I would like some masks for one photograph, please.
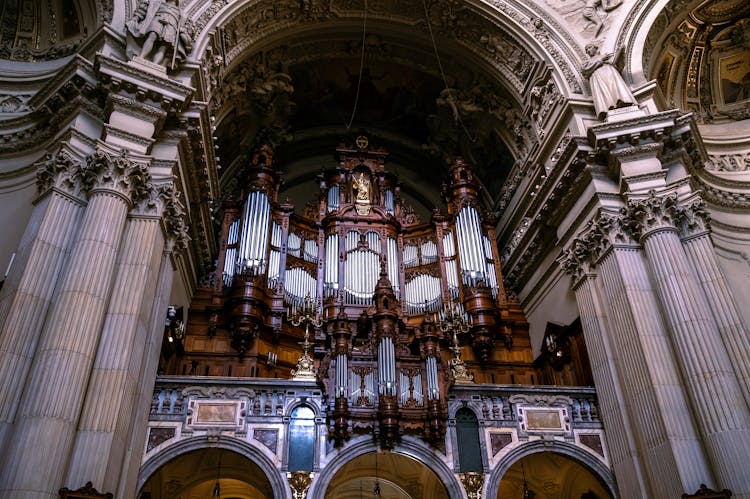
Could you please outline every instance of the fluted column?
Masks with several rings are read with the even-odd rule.
[[[56,156],[49,155],[37,165],[37,185],[40,195],[35,204],[30,223],[20,244],[12,271],[3,288],[3,298],[0,303],[0,448],[6,448],[6,437],[11,430],[44,322],[54,294],[56,283],[66,266],[67,256],[78,229],[85,204],[74,176],[79,165],[65,152],[59,152]]]
[[[577,258],[573,251],[569,251],[561,261],[564,269],[571,275],[584,336],[603,420],[607,427],[606,437],[614,471],[618,479],[617,484],[621,497],[649,497],[649,485],[643,471],[643,457],[639,453],[631,431],[632,425],[625,398],[622,392],[622,387],[611,345],[612,339],[609,334],[608,320],[596,282],[596,275],[590,272],[588,263]]]
[[[78,237],[73,246],[67,270],[59,285],[59,292],[46,319],[40,342],[19,410],[13,436],[9,441],[0,478],[0,497],[52,498],[57,496],[72,447],[75,431],[99,338],[104,314],[111,290],[115,262],[131,197],[139,197],[143,173],[126,156],[113,157],[98,151],[81,170],[81,179],[90,196]]]
[[[129,368],[136,358],[139,366],[143,354],[144,338],[149,332],[148,323],[155,294],[164,241],[161,231],[160,216],[164,204],[177,202],[173,187],[153,188],[151,196],[141,203],[127,221],[118,261],[119,265],[111,299],[107,311],[77,433],[65,486],[75,489],[90,481],[99,489],[110,492],[116,489],[125,449],[128,443],[128,422],[133,408],[139,371]]]
[[[747,472],[747,454],[750,447],[750,415],[718,328],[683,248],[675,224],[677,213],[677,196],[651,194],[648,198],[630,201],[627,211],[630,229],[642,240],[665,316],[672,333],[671,337],[678,357],[700,431],[718,482],[718,488],[729,488],[733,493],[733,497],[750,497],[750,476]]]
[[[128,443],[120,475],[120,482],[117,490],[112,491],[116,497],[128,498],[135,497],[137,480],[147,436],[146,426],[153,396],[159,360],[159,356],[164,333],[164,320],[170,296],[174,272],[173,258],[176,254],[185,250],[187,241],[185,225],[182,221],[182,215],[179,209],[171,215],[166,216],[166,229],[170,237],[166,242],[161,261],[156,292],[150,311],[148,331],[141,348],[141,359],[134,354],[129,368],[131,372],[137,373],[136,395],[132,413],[119,415],[118,426],[127,427]]]
[[[708,214],[701,199],[689,204],[678,206],[677,216],[679,221],[682,242],[687,258],[704,293],[708,307],[712,314],[730,359],[746,402],[750,407],[750,332],[741,317],[724,274],[719,265],[713,245],[710,238]]]
[[[609,311],[610,335],[613,349],[617,351],[616,363],[622,391],[633,424],[631,427],[639,454],[642,458],[650,490],[650,497],[679,497],[685,490],[695,490],[702,483],[711,482],[712,478],[683,390],[680,377],[654,292],[651,287],[641,251],[623,230],[621,218],[603,213],[583,237],[577,241],[576,253],[590,252],[591,262],[596,264]]]

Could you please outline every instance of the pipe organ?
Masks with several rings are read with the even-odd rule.
[[[504,294],[492,218],[479,207],[479,187],[469,166],[459,159],[451,164],[443,186],[444,212],[436,208],[430,221],[421,223],[401,198],[398,177],[385,168],[387,153],[369,146],[366,137],[358,137],[355,143],[338,147],[338,166],[318,174],[316,198],[299,214],[289,202],[279,203],[280,176],[270,147],[260,147],[253,155],[241,181],[242,188],[235,202],[226,204],[216,282],[212,291],[209,323],[226,332],[238,355],[237,363],[252,365],[249,375],[287,376],[300,354],[299,342],[304,329],[293,327],[288,319],[289,310],[300,307],[308,296],[322,312],[323,325],[312,337],[319,381],[330,399],[329,423],[332,437],[339,445],[355,432],[372,432],[388,448],[404,433],[419,434],[440,447],[444,434],[445,406],[456,350],[478,382],[530,382],[531,360],[516,352],[516,342],[528,341],[525,322],[516,303]],[[470,327],[456,336],[439,327],[446,308],[458,305],[470,319]],[[264,365],[269,351],[278,359],[273,365]]]

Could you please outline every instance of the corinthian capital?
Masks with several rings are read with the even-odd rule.
[[[654,232],[665,230],[676,231],[679,220],[677,195],[671,194],[661,195],[651,191],[648,198],[629,201],[627,206],[623,211],[626,221],[626,227],[635,239],[641,240]]]
[[[78,166],[75,161],[66,152],[60,152],[56,154],[46,154],[45,157],[36,163],[36,175],[37,191],[40,195],[52,188],[57,188],[74,196],[80,195],[79,186],[74,177]]]
[[[109,191],[118,194],[127,200],[131,205],[135,205],[147,199],[150,195],[152,189],[151,176],[146,166],[133,162],[128,155],[127,151],[123,150],[119,155],[113,155],[101,150],[94,153],[88,157],[85,164],[79,169],[78,176],[85,192],[90,193],[97,191]]]
[[[699,235],[710,232],[710,216],[705,206],[705,202],[700,198],[690,203],[676,207],[676,217],[681,237],[687,237]]]

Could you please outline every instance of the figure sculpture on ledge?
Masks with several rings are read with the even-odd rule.
[[[618,70],[614,65],[617,58],[615,54],[609,53],[597,57],[599,50],[596,44],[588,44],[585,49],[589,58],[584,64],[581,70],[583,75],[589,79],[593,99],[596,112],[599,119],[605,118],[609,110],[632,105],[638,103]]]
[[[190,31],[184,21],[178,0],[143,0],[136,9],[133,16],[127,24],[128,29],[135,39],[140,40],[142,44],[138,56],[160,65],[165,65],[165,60],[171,51],[169,66],[173,70],[176,61],[184,59],[190,49],[192,42]]]

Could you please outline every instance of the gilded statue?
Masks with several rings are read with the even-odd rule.
[[[359,215],[368,215],[370,211],[370,189],[371,185],[369,179],[364,172],[360,172],[359,176],[355,175],[353,177],[353,187],[356,192],[355,205],[356,210]]]

